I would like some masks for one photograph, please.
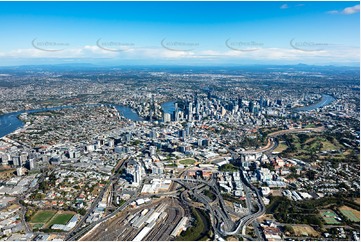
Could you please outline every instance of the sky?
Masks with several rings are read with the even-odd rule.
[[[321,65],[359,65],[360,55],[360,9],[359,2],[345,1],[341,2],[0,2],[0,66],[13,65],[81,63],[89,63],[101,65],[236,65],[259,64],[295,64],[299,63]]]

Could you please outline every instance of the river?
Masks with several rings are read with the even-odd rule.
[[[300,112],[301,111],[310,111],[327,105],[335,101],[335,98],[331,96],[326,94],[322,94],[322,97],[320,101],[314,104],[308,106],[296,108],[292,111]]]
[[[26,110],[15,112],[0,115],[0,138],[5,136],[24,126],[24,123],[17,117],[21,114],[26,112],[29,113],[43,112],[46,111],[58,110],[66,108],[72,108],[83,105],[78,105],[76,106],[62,106],[50,108],[35,109],[31,110]],[[114,104],[104,104],[106,105],[110,105],[115,107],[122,116],[133,121],[143,121],[144,119],[137,114],[134,110],[128,107]],[[164,102],[161,106],[164,112],[171,113],[175,110],[174,105],[175,101]],[[84,104],[89,106],[98,105],[102,105],[100,104]]]
[[[68,108],[73,108],[78,106],[82,106],[83,105],[78,105],[76,106],[62,106],[50,108],[35,109],[31,110],[27,110],[15,112],[0,115],[0,138],[11,133],[20,128],[24,126],[24,123],[17,117],[21,114],[26,112],[29,113],[43,112],[47,111],[58,110]],[[128,107],[119,105],[109,104],[115,107],[121,115],[128,119],[135,121],[139,121],[143,120],[135,111]],[[86,104],[87,106],[100,105],[102,104]]]
[[[43,112],[45,111],[58,110],[66,108],[73,108],[77,106],[61,106],[59,107],[47,108],[30,110],[14,112],[0,115],[0,137],[2,137],[13,132],[18,129],[24,126],[24,123],[17,117],[21,114],[26,112],[29,113]],[[301,107],[293,110],[297,112],[302,111],[308,111],[322,107],[327,105],[331,103],[336,99],[331,96],[322,93],[322,97],[319,102],[305,107]],[[141,121],[144,119],[138,115],[135,111],[128,107],[119,105],[109,104],[115,107],[119,112],[123,116],[128,119],[135,121]],[[170,101],[162,104],[161,106],[164,112],[172,114],[175,109],[174,105],[176,101]],[[90,105],[101,105],[99,104],[87,104]]]

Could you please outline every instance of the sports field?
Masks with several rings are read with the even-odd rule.
[[[330,210],[321,210],[320,212],[321,216],[327,225],[328,224],[338,224],[342,223],[340,221],[336,220],[337,215],[334,211]]]
[[[354,222],[360,222],[360,211],[358,211],[349,207],[345,206],[343,206],[339,208],[339,211],[346,217],[351,221]]]
[[[184,160],[180,160],[179,163],[185,165],[192,165],[196,162],[195,161],[194,159],[182,159]]]
[[[49,223],[49,227],[50,227],[54,224],[61,224],[66,225],[71,218],[72,218],[74,214],[72,213],[57,213]]]
[[[31,218],[30,223],[40,223],[44,224],[48,222],[56,213],[56,211],[48,210],[43,210],[36,212]]]
[[[43,210],[35,213],[31,218],[29,222],[31,225],[33,229],[42,229],[51,228],[52,225],[57,224],[61,224],[66,225],[70,219],[74,216],[75,213],[70,211],[61,211],[47,210]]]

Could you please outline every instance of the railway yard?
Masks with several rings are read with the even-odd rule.
[[[161,198],[151,203],[142,205],[135,208],[130,211],[126,210],[122,211],[119,215],[99,225],[82,238],[80,239],[83,241],[91,240],[120,241],[138,241],[142,240],[151,241],[166,241],[173,240],[181,231],[182,226],[177,226],[181,223],[185,223],[182,219],[187,214],[185,210],[177,199],[173,198]]]

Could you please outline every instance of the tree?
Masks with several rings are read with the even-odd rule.
[[[84,216],[86,213],[86,209],[82,208],[78,210],[78,213]]]
[[[294,230],[292,226],[290,225],[285,225],[284,227],[284,231],[290,233],[290,234],[294,234]]]
[[[308,170],[306,173],[307,178],[310,180],[315,180],[316,175],[317,173],[316,172],[312,170]]]

